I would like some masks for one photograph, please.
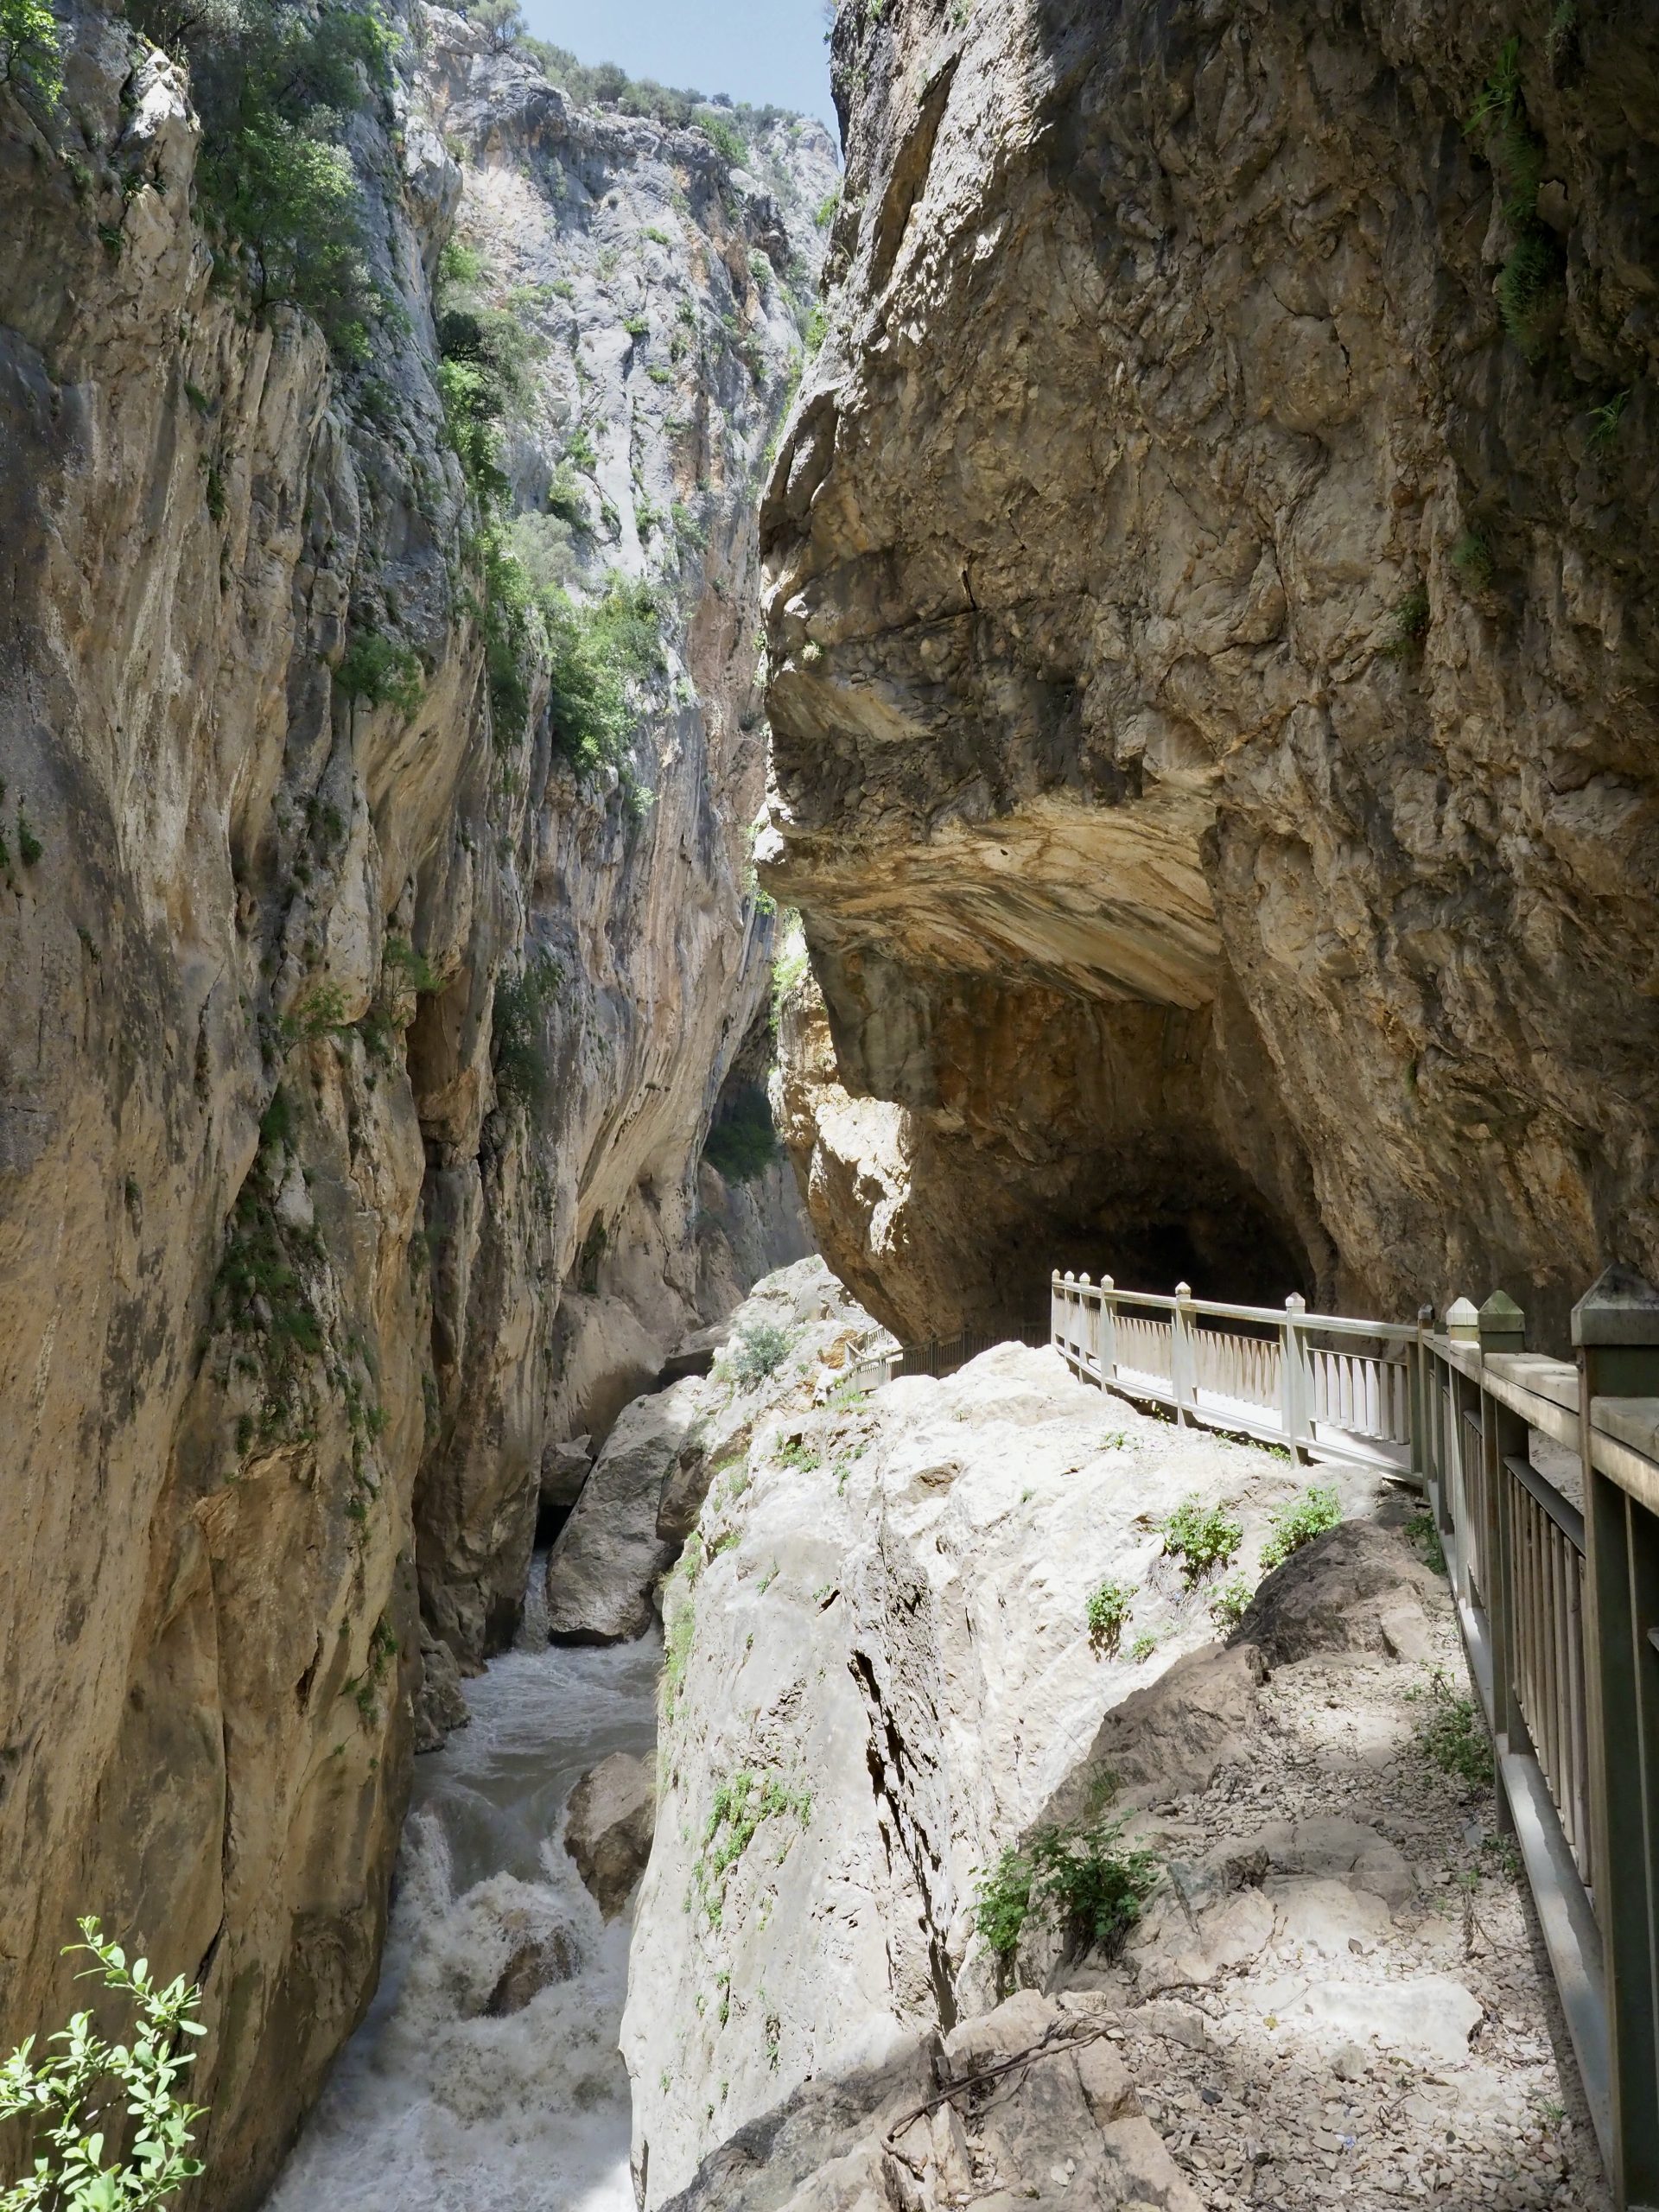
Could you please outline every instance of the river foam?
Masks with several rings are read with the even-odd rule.
[[[472,1724],[417,1764],[378,1993],[267,2202],[267,2212],[632,2212],[628,2082],[616,2044],[626,1987],[628,1916],[606,1926],[560,1840],[569,1794],[583,1771],[610,1752],[652,1748],[660,1647],[655,1637],[607,1649],[550,1649],[532,1618],[518,1645],[467,1687]],[[574,1945],[577,1969],[505,2018],[484,2011],[507,1963],[524,1945]]]

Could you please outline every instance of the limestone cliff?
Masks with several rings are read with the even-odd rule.
[[[307,316],[223,280],[194,208],[202,137],[184,70],[124,21],[89,5],[61,12],[62,99],[0,82],[0,2045],[63,2014],[73,1914],[89,1910],[205,1984],[211,2033],[193,2088],[212,2107],[207,2201],[250,2203],[372,1990],[407,1775],[422,1645],[452,1674],[500,1639],[523,1590],[544,1446],[610,1413],[734,1277],[699,1227],[697,1154],[727,1068],[766,987],[769,924],[746,887],[747,835],[763,774],[754,677],[753,486],[785,400],[815,237],[798,213],[829,188],[834,158],[818,128],[780,125],[756,162],[798,179],[788,211],[698,131],[582,111],[454,16],[399,10],[391,59],[339,131],[362,196],[372,327],[334,354]],[[501,650],[477,493],[445,422],[442,249],[457,238],[471,255],[472,306],[507,310],[525,334],[524,404],[506,431],[507,508],[543,508],[562,460],[564,528],[530,535],[578,607],[619,573],[627,609],[652,623],[620,762],[585,773],[568,757],[545,663]]]
[[[1471,7],[1019,0],[1009,7],[845,3],[834,31],[849,177],[830,249],[830,336],[803,390],[763,510],[776,784],[762,880],[803,911],[829,1027],[804,1003],[791,1084],[791,1134],[825,1251],[882,1317],[916,1332],[1021,1310],[1054,1263],[1231,1294],[1309,1293],[1397,1312],[1502,1284],[1548,1332],[1606,1258],[1658,1259],[1655,553],[1659,302],[1659,25],[1641,5]]]
[[[1367,1471],[1319,1469],[1344,1522],[1287,1550],[1287,1522],[1307,1507],[1300,1472],[1263,1448],[1179,1428],[1071,1378],[1053,1351],[1002,1344],[942,1382],[917,1376],[865,1393],[849,1371],[874,1332],[817,1260],[763,1282],[735,1319],[735,1341],[779,1357],[680,1385],[628,1416],[632,1465],[613,1467],[610,1525],[667,1534],[694,1463],[708,1493],[666,1592],[657,1823],[634,1923],[622,2045],[633,2081],[634,2174],[643,2204],[682,2212],[843,2212],[850,2206],[1154,2204],[1171,2212],[1338,2202],[1382,2212],[1415,2177],[1465,2202],[1602,2203],[1592,2133],[1543,2029],[1551,2000],[1516,1877],[1491,1847],[1478,1770],[1451,1779],[1423,1749],[1426,1712],[1462,1663],[1449,1594],[1413,1548],[1399,1492]],[[1171,1521],[1184,1502],[1214,1514],[1221,1556],[1196,1557]]]

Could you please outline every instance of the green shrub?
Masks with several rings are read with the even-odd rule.
[[[1539,219],[1537,202],[1546,162],[1546,145],[1529,121],[1522,85],[1519,38],[1510,37],[1501,48],[1496,66],[1482,86],[1465,124],[1465,134],[1479,141],[1502,188],[1503,213],[1514,234],[1514,242],[1501,270],[1496,289],[1502,323],[1529,360],[1536,360],[1544,349],[1543,324],[1560,282],[1565,263],[1560,244]]]
[[[753,1386],[776,1371],[790,1351],[792,1340],[784,1330],[767,1322],[756,1322],[739,1331],[727,1360],[729,1371],[741,1388]]]
[[[524,32],[524,20],[516,0],[465,0],[465,12],[470,19],[486,31],[493,51],[505,52],[515,46]]]
[[[499,979],[495,987],[493,1018],[493,1062],[498,1098],[504,1105],[518,1105],[537,1113],[545,1103],[549,1072],[543,1040],[544,1016],[556,997],[563,976],[558,963],[549,953],[532,954],[518,977]]]
[[[1601,452],[1610,448],[1617,438],[1619,425],[1631,395],[1631,388],[1626,387],[1605,404],[1592,410],[1592,426],[1589,442],[1592,449]]]
[[[315,986],[282,1017],[278,1030],[284,1045],[313,1041],[325,1035],[345,1031],[349,1027],[345,1012],[346,1001],[342,988],[327,982]]]
[[[1451,563],[1467,586],[1476,591],[1484,590],[1491,582],[1495,566],[1491,547],[1483,532],[1471,528],[1465,531],[1455,542],[1450,554]]]
[[[976,1927],[1001,1962],[1013,1959],[1028,1921],[1034,1913],[1052,1913],[1072,1943],[1111,1952],[1118,1948],[1157,1880],[1157,1862],[1150,1852],[1120,1848],[1125,1822],[1118,1819],[1040,1827],[1023,1851],[1010,1846],[979,1885],[976,1901]]]
[[[1087,1599],[1085,1611],[1090,1645],[1097,1655],[1110,1656],[1117,1651],[1122,1630],[1129,1617],[1134,1594],[1129,1586],[1108,1579],[1098,1584]]]
[[[839,207],[841,197],[841,188],[837,185],[829,192],[815,211],[814,220],[817,228],[826,228],[833,222]]]
[[[1408,1694],[1428,1707],[1414,1731],[1414,1743],[1419,1753],[1446,1774],[1462,1782],[1471,1791],[1491,1785],[1493,1778],[1493,1751],[1473,1697],[1456,1691],[1445,1669],[1434,1668],[1424,1686]]]
[[[1236,1626],[1247,1610],[1254,1594],[1252,1586],[1242,1573],[1229,1578],[1211,1601],[1211,1615],[1220,1628],[1229,1630]]]
[[[372,629],[354,630],[334,674],[334,686],[346,699],[362,700],[372,706],[393,703],[407,716],[415,714],[424,694],[424,673],[417,656],[409,645],[396,642]]]
[[[568,524],[572,529],[584,529],[587,524],[587,499],[575,469],[567,462],[560,464],[554,473],[546,497],[545,504],[548,513]]]
[[[1335,1489],[1315,1484],[1296,1498],[1277,1508],[1272,1516],[1268,1535],[1262,1548],[1261,1563],[1263,1573],[1271,1572],[1306,1543],[1338,1525],[1342,1518],[1340,1503]]]
[[[0,0],[0,82],[10,83],[29,92],[47,108],[55,106],[62,90],[60,49],[55,19],[47,0]]]
[[[1142,1663],[1157,1648],[1158,1639],[1154,1634],[1144,1633],[1135,1638],[1130,1648],[1128,1656],[1132,1663]]]
[[[1178,1560],[1189,1588],[1231,1560],[1243,1540],[1243,1527],[1221,1506],[1205,1508],[1198,1499],[1188,1499],[1163,1524],[1164,1552]]]
[[[95,2032],[90,2012],[79,2012],[48,2040],[60,2047],[59,2054],[35,2063],[32,2036],[0,2066],[0,2122],[19,2122],[32,2170],[0,2197],[3,2212],[138,2212],[163,2204],[204,2169],[191,2153],[193,2125],[207,2110],[181,2101],[175,2086],[195,2056],[182,2038],[206,2034],[197,2017],[200,1993],[181,1976],[162,1986],[142,1956],[129,1965],[123,1948],[104,1937],[98,1919],[80,1919],[81,1942],[67,1950],[86,1952],[97,1963],[85,1974],[130,2001],[136,2018],[124,2039],[111,2044]],[[128,2139],[130,2147],[105,2164],[105,2150]]]
[[[1385,657],[1399,659],[1410,658],[1419,651],[1428,629],[1431,612],[1427,588],[1420,583],[1402,596],[1394,609],[1389,635],[1381,650]]]
[[[766,1093],[760,1084],[745,1085],[728,1110],[711,1128],[702,1156],[728,1182],[748,1182],[763,1173],[779,1155],[779,1148]]]
[[[718,152],[732,165],[741,167],[747,162],[749,150],[747,143],[734,124],[721,116],[705,111],[696,115],[694,120]]]
[[[1536,359],[1544,349],[1543,322],[1559,286],[1562,264],[1560,247],[1545,230],[1535,227],[1522,235],[1507,255],[1495,287],[1503,327],[1529,360]]]
[[[313,10],[291,0],[132,0],[127,12],[142,30],[186,62],[204,134],[196,172],[198,207],[213,240],[220,277],[240,270],[257,311],[288,303],[312,315],[342,359],[356,361],[366,349],[366,321],[379,306],[364,253],[360,194],[350,157],[342,148],[342,118],[390,86],[389,58],[397,34],[377,7],[341,0]]]
[[[1421,1548],[1426,1563],[1434,1573],[1444,1575],[1446,1571],[1446,1561],[1439,1527],[1431,1509],[1427,1504],[1414,1514],[1407,1524],[1408,1537]]]
[[[385,940],[383,956],[383,973],[398,987],[423,995],[435,993],[442,988],[442,980],[426,956],[415,950],[405,939],[393,934]]]

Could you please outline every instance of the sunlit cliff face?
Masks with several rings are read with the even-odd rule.
[[[861,1294],[893,1313],[995,1307],[1006,1255],[1083,1236],[1094,1272],[1158,1264],[1160,1238],[1185,1236],[1200,1289],[1242,1289],[1250,1250],[1277,1285],[1394,1312],[1503,1286],[1546,1335],[1611,1252],[1659,1260],[1655,721],[1659,643],[1642,576],[1653,553],[1656,435],[1642,393],[1658,346],[1643,308],[1656,254],[1624,181],[1653,131],[1623,97],[1618,41],[1523,47],[1514,117],[1541,149],[1537,207],[1516,213],[1501,144],[1461,129],[1510,27],[1496,13],[1224,10],[1026,3],[988,20],[843,10],[836,48],[849,134],[849,183],[831,246],[832,326],[783,446],[763,509],[775,779],[763,880],[803,911],[836,1052],[795,1074],[793,1133],[827,1249],[875,1272]],[[1512,312],[1516,240],[1547,237],[1551,279],[1524,324]]]

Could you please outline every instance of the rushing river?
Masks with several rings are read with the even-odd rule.
[[[614,1751],[647,1751],[654,1742],[658,1639],[603,1649],[550,1649],[533,1611],[518,1645],[466,1688],[472,1720],[439,1751],[417,1760],[379,1991],[267,2202],[267,2212],[632,2212],[627,2076],[616,2047],[626,1988],[628,1920],[605,1925],[560,1840],[568,1799],[582,1772]],[[550,1938],[555,1949],[574,1945],[577,1970],[503,2018],[484,2010],[513,1955]]]

